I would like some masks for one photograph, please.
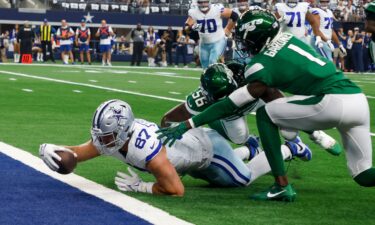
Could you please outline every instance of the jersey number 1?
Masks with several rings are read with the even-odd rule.
[[[313,56],[313,55],[299,47],[293,44],[289,44],[291,45],[288,45],[288,49],[290,49],[299,54],[303,56],[309,60],[316,63],[321,66],[327,65],[325,64],[327,63],[318,58]]]

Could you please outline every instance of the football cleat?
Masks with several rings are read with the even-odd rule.
[[[303,143],[299,137],[298,137],[292,141],[286,141],[285,144],[290,150],[292,154],[292,157],[297,157],[304,161],[310,161],[312,158],[312,152],[307,145]]]
[[[322,131],[314,131],[313,133],[309,135],[309,137],[312,141],[320,146],[328,152],[333,155],[338,156],[342,151],[342,149],[339,143],[329,135]]]
[[[250,199],[261,201],[277,201],[292,202],[294,201],[296,197],[296,193],[291,184],[288,184],[288,185],[284,187],[276,183],[270,187],[267,191],[255,194],[249,197],[252,198]]]
[[[245,144],[245,145],[249,150],[249,156],[247,160],[251,160],[262,151],[262,150],[259,144],[259,137],[254,136],[250,136]]]

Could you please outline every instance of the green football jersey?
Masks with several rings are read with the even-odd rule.
[[[197,115],[202,112],[207,108],[214,103],[214,101],[210,101],[203,93],[201,88],[198,88],[193,92],[186,97],[185,107],[189,112],[192,115]],[[238,109],[234,112],[232,116],[225,118],[227,120],[234,120],[240,117],[247,115],[255,109],[258,103],[258,99],[249,103]]]
[[[247,82],[261,81],[270,87],[276,88],[282,91],[297,95],[311,95],[334,94],[344,94],[361,93],[361,89],[351,81],[345,77],[342,71],[337,70],[334,64],[327,59],[322,57],[311,47],[289,33],[281,33],[263,50],[258,54],[252,58],[251,62],[246,66],[245,77]]]

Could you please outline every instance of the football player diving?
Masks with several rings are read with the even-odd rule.
[[[176,122],[181,122],[201,113],[211,105],[223,98],[229,96],[232,92],[246,84],[244,74],[245,68],[244,64],[233,61],[224,64],[218,63],[210,65],[201,75],[201,86],[188,95],[185,102],[180,104],[173,108],[164,115],[161,122],[163,128]],[[208,124],[210,128],[214,129],[227,140],[239,145],[243,145],[247,147],[235,149],[237,154],[241,154],[241,158],[246,158],[250,160],[261,151],[258,140],[254,135],[250,135],[247,121],[247,117],[251,112],[255,112],[259,107],[265,105],[262,100],[257,99],[246,104],[238,109],[226,118],[214,121]],[[341,146],[331,137],[322,131],[315,131],[309,134],[310,139],[333,155],[339,155],[341,152]],[[301,142],[298,139],[293,141]]]
[[[200,114],[169,128],[161,128],[159,138],[165,138],[163,144],[172,143],[190,129],[228,116],[243,105],[261,97],[267,104],[259,108],[256,114],[257,126],[262,144],[276,182],[266,191],[251,196],[252,199],[261,200],[295,201],[296,193],[293,187],[289,184],[280,148],[281,141],[279,131],[284,138],[291,140],[296,136],[298,130],[311,131],[315,130],[337,128],[341,136],[346,153],[347,165],[351,175],[355,182],[362,186],[369,187],[375,186],[375,170],[372,166],[372,145],[370,135],[370,121],[369,108],[366,96],[362,93],[361,89],[336,68],[332,62],[322,57],[309,46],[289,33],[281,33],[280,25],[275,16],[270,13],[259,10],[248,11],[238,20],[235,30],[235,39],[238,48],[254,55],[245,72],[246,85],[238,89],[222,100],[212,105]],[[303,95],[297,98],[294,96],[284,97],[279,90],[295,95]]]
[[[115,183],[120,191],[128,191],[182,196],[184,192],[184,187],[179,177],[187,174],[193,177],[205,180],[211,184],[218,186],[233,187],[246,186],[259,177],[271,171],[264,152],[260,153],[249,162],[245,164],[243,160],[237,156],[226,140],[219,135],[216,131],[208,129],[193,129],[185,134],[183,138],[177,141],[173,147],[164,146],[157,136],[156,132],[159,128],[156,124],[140,119],[135,119],[130,106],[125,102],[117,99],[104,102],[95,111],[92,122],[91,139],[85,143],[75,146],[59,146],[52,144],[42,144],[39,150],[40,156],[50,169],[56,171],[59,167],[54,160],[62,160],[56,151],[66,151],[75,154],[79,163],[103,155],[112,156],[139,170],[149,172],[155,176],[157,182],[144,182],[132,169],[128,168],[129,174],[118,172],[115,178]],[[295,144],[291,142],[287,145],[282,145],[283,156],[286,160],[298,157],[305,161],[311,160],[311,151],[302,143]]]
[[[199,32],[199,56],[201,63],[203,69],[206,69],[209,65],[217,62],[219,58],[224,52],[227,42],[226,36],[230,36],[231,32],[234,27],[239,15],[230,8],[226,8],[221,4],[210,4],[210,0],[197,0],[197,7],[193,7],[188,11],[189,16],[185,23],[185,31],[189,33],[191,29]],[[225,28],[223,28],[223,18],[229,19]]]

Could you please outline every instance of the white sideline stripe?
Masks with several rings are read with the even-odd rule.
[[[53,64],[49,63],[37,64],[30,64],[12,63],[3,63],[0,65],[6,65],[29,66],[33,66],[50,67],[48,66],[57,67],[62,67],[67,68],[65,67],[80,68],[88,68],[86,69],[93,68],[99,68],[104,69],[104,67],[100,65],[73,65]],[[201,68],[177,68],[167,67],[169,68],[161,67],[150,67],[132,66],[112,66],[108,68],[118,68],[135,69],[139,69],[139,68],[143,69],[162,70],[176,70],[195,71],[203,71],[203,69]]]
[[[11,75],[24,77],[36,79],[45,80],[59,83],[63,83],[68,84],[81,86],[94,88],[104,90],[135,95],[142,96],[159,99],[167,100],[177,102],[184,102],[184,100],[173,98],[148,94],[141,93],[139,92],[135,92],[124,90],[112,88],[101,86],[90,84],[75,82],[74,82],[63,80],[37,76],[20,73],[5,71],[0,70],[0,75],[3,74],[7,74]]]
[[[371,136],[375,136],[375,133],[370,133]]]
[[[30,153],[7,144],[3,142],[0,142],[0,151],[6,155],[51,177],[78,189],[86,193],[94,196],[120,208],[151,223],[161,225],[167,224],[180,225],[188,225],[192,224],[171,215],[162,210],[117,191],[108,188],[82,177],[75,174],[62,175],[52,171],[45,165],[41,159],[35,156]]]
[[[373,96],[367,96],[369,95],[365,96],[370,99],[375,99],[375,97]]]

